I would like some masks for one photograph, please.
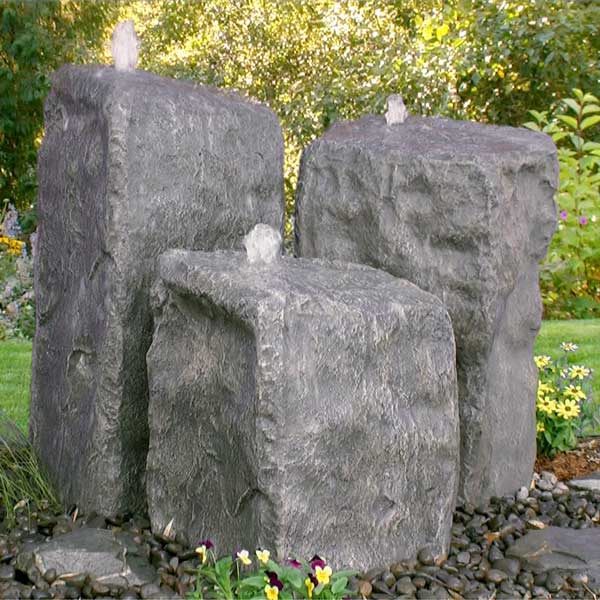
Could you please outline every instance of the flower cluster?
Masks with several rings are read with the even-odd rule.
[[[537,417],[537,433],[538,449],[541,454],[552,455],[559,451],[564,451],[572,448],[576,445],[577,437],[587,426],[592,425],[596,417],[591,400],[591,386],[592,370],[581,364],[569,364],[567,356],[578,349],[577,345],[565,341],[560,347],[563,352],[562,357],[555,362],[550,356],[535,356],[534,361],[539,372],[536,407]]]
[[[23,254],[25,247],[25,242],[17,239],[6,236],[0,236],[0,251],[4,250],[13,256],[20,256]]]
[[[20,337],[31,338],[34,332],[35,324],[35,315],[33,285],[33,261],[27,254],[25,242],[13,237],[20,234],[17,211],[9,204],[9,210],[2,214],[0,225],[0,339],[11,337]]]
[[[242,549],[230,556],[226,556],[217,560],[213,552],[214,546],[211,540],[206,539],[200,542],[196,550],[200,564],[198,570],[195,589],[190,598],[203,599],[203,591],[209,591],[214,598],[264,598],[268,600],[290,600],[296,598],[317,599],[321,598],[340,599],[347,594],[348,578],[357,573],[353,571],[335,571],[317,554],[307,564],[291,558],[280,565],[272,560],[269,550],[261,548],[255,550],[255,562],[248,550]]]

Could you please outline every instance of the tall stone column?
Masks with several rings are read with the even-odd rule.
[[[368,116],[357,121],[337,123],[303,152],[296,201],[296,248],[298,256],[337,259],[368,264],[405,279],[438,296],[450,311],[456,340],[461,426],[461,471],[460,498],[476,503],[530,483],[536,451],[535,408],[537,373],[532,358],[534,340],[540,326],[542,310],[538,284],[538,262],[544,257],[557,224],[554,197],[559,179],[556,149],[550,137],[533,131],[436,118],[409,117],[389,126],[383,117]]]
[[[39,156],[39,230],[36,274],[37,327],[33,351],[31,437],[63,500],[105,514],[143,508],[145,462],[148,448],[146,352],[151,342],[153,327],[148,295],[157,256],[168,248],[212,249],[241,247],[242,237],[259,221],[283,229],[283,140],[279,122],[271,110],[234,94],[138,71],[120,72],[108,67],[64,66],[54,76],[45,109],[45,135]]]

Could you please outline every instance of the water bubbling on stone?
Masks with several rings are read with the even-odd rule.
[[[135,31],[133,19],[118,23],[113,32],[111,43],[111,51],[116,71],[130,71],[135,69],[138,61],[139,49],[139,39]]]
[[[253,263],[272,263],[279,259],[281,252],[281,248],[282,238],[279,232],[271,226],[264,224],[258,224],[244,237],[243,241],[247,254],[248,262]]]

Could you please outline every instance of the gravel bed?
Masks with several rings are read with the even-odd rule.
[[[536,598],[591,598],[600,593],[600,586],[581,573],[553,571],[536,574],[525,568],[519,559],[507,557],[507,551],[521,537],[531,530],[539,530],[551,525],[576,529],[596,527],[600,524],[600,491],[576,491],[559,482],[553,474],[545,472],[536,479],[533,489],[522,488],[516,494],[492,499],[489,505],[478,507],[467,505],[459,507],[454,514],[451,549],[447,560],[441,561],[423,548],[414,559],[393,564],[384,569],[363,574],[352,582],[356,597],[377,598]],[[173,539],[150,532],[150,522],[144,517],[115,518],[105,519],[96,515],[55,514],[43,507],[38,510],[20,510],[15,527],[9,528],[4,520],[0,525],[0,598],[154,598],[185,597],[193,588],[198,560],[192,548],[187,547],[178,536]],[[103,528],[131,532],[140,551],[157,570],[161,585],[149,584],[133,586],[100,583],[84,572],[57,579],[57,573],[50,569],[42,574],[36,566],[29,551],[33,545],[81,527]]]

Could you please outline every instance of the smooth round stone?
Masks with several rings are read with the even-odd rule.
[[[375,594],[375,592],[383,594],[389,596],[393,595],[393,593],[390,589],[383,581],[379,580],[376,580],[372,582],[373,591]]]
[[[49,591],[45,590],[42,590],[34,588],[31,593],[30,598],[34,600],[46,600],[52,598],[52,596]],[[23,594],[20,596],[23,598]]]
[[[2,564],[0,567],[0,581],[9,581],[14,580],[15,576],[15,569],[13,566],[6,564]]]
[[[486,581],[495,584],[499,584],[506,580],[508,576],[506,573],[500,570],[491,568],[493,569],[488,570],[486,574]]]
[[[141,586],[140,591],[140,595],[142,599],[147,599],[160,594],[160,589],[157,585],[150,583]]]
[[[534,586],[539,587],[545,586],[546,584],[547,577],[547,573],[543,572],[534,575]]]
[[[546,597],[544,598],[550,597],[550,593],[544,587],[538,586],[534,586],[532,589],[532,595],[535,597]]]
[[[552,594],[559,591],[565,586],[565,581],[562,576],[557,573],[551,572],[548,576],[546,582],[546,587]]]
[[[435,558],[433,554],[430,549],[426,548],[422,548],[417,554],[417,558],[420,563],[426,566],[430,566],[434,564]]]
[[[387,571],[385,572],[384,572],[381,578],[382,580],[385,584],[390,589],[394,587],[396,583],[396,579],[392,572],[388,571]]]
[[[409,577],[403,577],[396,582],[395,589],[396,593],[404,595],[410,595],[416,593],[417,587],[413,583]]]
[[[450,589],[454,591],[459,593],[463,591],[465,587],[464,582],[460,578],[455,576],[451,576],[451,577],[447,579],[446,584]]]
[[[390,566],[390,570],[391,572],[397,579],[403,576],[405,570],[404,566],[402,562],[396,562]]]
[[[372,595],[372,589],[373,591],[372,585],[369,581],[365,580],[362,580],[358,582],[358,592],[361,596],[366,597],[370,597],[371,593]]]
[[[94,596],[105,596],[109,594],[110,588],[106,585],[97,581],[92,582],[90,587],[91,591]]]
[[[534,584],[534,577],[532,573],[528,572],[521,572],[517,578],[517,582],[525,588],[530,589]]]
[[[493,563],[494,562],[500,560],[504,558],[504,554],[502,552],[497,546],[493,545],[492,545],[489,552],[488,556],[488,560]]]
[[[518,491],[516,496],[517,500],[522,502],[526,500],[529,496],[529,490],[526,486],[522,486]]]
[[[568,582],[573,585],[578,586],[588,583],[589,579],[588,575],[583,572],[577,572],[569,575],[568,578]]]
[[[521,569],[521,565],[519,559],[504,558],[496,561],[492,564],[493,568],[504,572],[510,577],[516,577]]]
[[[417,576],[412,579],[412,582],[417,589],[422,589],[426,587],[427,583],[426,579],[422,578],[424,577]]]
[[[48,583],[51,584],[57,579],[57,573],[55,569],[51,568],[47,570],[46,570],[43,575],[44,580]]]

